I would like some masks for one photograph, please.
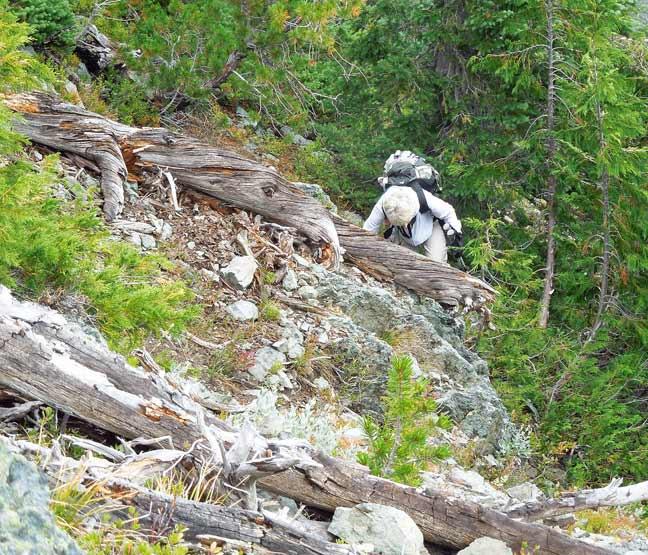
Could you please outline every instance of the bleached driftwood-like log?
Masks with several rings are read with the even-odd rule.
[[[100,168],[105,213],[108,220],[117,217],[123,208],[123,184],[127,176],[138,181],[146,171],[171,172],[176,185],[197,191],[230,204],[253,212],[282,225],[293,227],[313,242],[324,244],[328,259],[335,265],[341,260],[340,246],[346,250],[350,259],[375,276],[389,280],[450,306],[473,305],[477,307],[492,299],[495,291],[482,281],[447,265],[441,264],[377,237],[331,214],[317,201],[308,196],[277,173],[274,169],[247,159],[236,153],[201,143],[193,139],[156,128],[137,129],[123,125],[50,96],[41,94],[19,94],[4,98],[6,106],[23,116],[15,127],[36,143],[92,161]]]
[[[10,408],[0,408],[0,422],[8,422],[21,419],[43,404],[38,401],[29,401],[18,404]]]
[[[142,485],[145,479],[162,474],[172,466],[173,459],[187,454],[183,452],[164,451],[144,453],[126,459],[118,464],[94,457],[84,456],[80,461],[63,456],[57,448],[51,449],[22,440],[0,439],[6,442],[10,450],[30,458],[37,456],[39,465],[57,486],[63,483],[78,483],[87,486],[98,483],[104,492],[114,491],[116,495],[115,505],[128,504],[138,508],[140,525],[153,524],[158,515],[164,515],[165,524],[170,528],[181,525],[185,528],[185,539],[195,540],[200,536],[212,536],[248,543],[271,551],[296,555],[350,555],[354,552],[347,546],[324,540],[314,535],[298,522],[290,522],[275,514],[194,501],[153,490]],[[115,511],[115,506],[111,506],[110,510]],[[141,465],[136,466],[138,459]]]
[[[621,487],[622,479],[615,479],[606,487],[594,489],[589,489],[565,493],[556,498],[539,500],[515,506],[505,512],[511,518],[521,518],[527,521],[536,521],[560,515],[584,510],[627,505],[648,500],[648,481]]]
[[[186,449],[195,444],[195,450],[212,457],[218,465],[226,459],[203,441],[206,427],[215,442],[222,443],[234,460],[245,460],[245,456],[234,455],[241,433],[213,417],[205,415],[203,423],[198,420],[201,410],[193,401],[174,389],[164,376],[130,367],[122,357],[115,354],[61,315],[43,306],[15,300],[6,288],[0,286],[0,386],[9,388],[26,397],[36,399],[127,438],[170,436],[176,448]],[[444,492],[428,494],[368,474],[367,468],[318,453],[307,445],[292,441],[271,441],[254,434],[251,439],[238,444],[250,453],[246,472],[255,476],[264,488],[286,495],[304,504],[332,511],[339,506],[348,507],[365,501],[393,506],[407,512],[418,525],[428,541],[454,548],[463,548],[478,537],[487,536],[498,538],[518,549],[525,541],[542,555],[605,555],[610,551],[586,544],[545,526],[516,521],[503,514],[470,502],[448,498]],[[267,476],[283,468],[291,469],[273,476]]]

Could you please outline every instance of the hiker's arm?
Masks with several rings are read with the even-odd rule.
[[[430,211],[433,215],[444,223],[448,224],[458,233],[462,233],[462,226],[460,220],[458,219],[454,209],[450,204],[434,196],[431,195],[426,197]]]
[[[373,233],[379,233],[381,227],[385,220],[385,216],[382,207],[382,196],[375,205],[371,213],[363,225],[363,229],[364,229]]]

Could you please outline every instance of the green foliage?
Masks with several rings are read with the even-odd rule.
[[[110,240],[94,208],[79,198],[73,202],[64,202],[53,197],[54,184],[58,179],[54,171],[57,159],[49,158],[41,172],[22,161],[0,168],[0,196],[3,206],[0,216],[0,235],[3,245],[0,255],[0,282],[30,295],[39,295],[46,291],[64,290],[87,299],[87,311],[94,317],[113,348],[126,352],[143,341],[146,335],[164,330],[174,334],[181,331],[197,312],[198,308],[190,306],[191,294],[184,284],[170,276],[171,265],[161,257],[151,255],[143,256],[135,247]]]
[[[449,428],[451,424],[447,417],[435,415],[436,403],[427,396],[427,383],[423,380],[412,380],[412,360],[410,356],[393,356],[388,379],[386,396],[382,399],[385,407],[384,422],[378,423],[368,415],[363,421],[364,431],[369,443],[368,451],[358,455],[358,461],[370,468],[372,474],[389,478],[402,483],[416,485],[420,483],[419,472],[424,469],[429,462],[449,457],[451,452],[447,446],[430,446],[428,440],[433,435],[436,428]]]
[[[303,125],[311,107],[317,101],[297,76],[297,71],[315,64],[320,56],[329,53],[335,46],[332,24],[337,18],[356,14],[362,0],[345,1],[285,0],[269,3],[256,0],[240,3],[227,0],[202,0],[191,2],[146,0],[128,1],[123,0],[110,8],[110,19],[97,20],[102,29],[117,40],[127,44],[126,53],[137,48],[142,50],[141,57],[129,59],[130,65],[146,76],[146,88],[165,111],[174,108],[176,101],[207,101],[214,90],[211,82],[223,72],[230,57],[236,55],[240,58],[232,70],[217,91],[231,102],[248,102],[269,121],[293,125]]]
[[[41,46],[71,47],[74,43],[76,27],[74,15],[68,0],[19,0],[14,2],[16,15],[29,24],[32,29],[32,35],[35,43]]]
[[[17,18],[9,11],[7,1],[0,0],[0,93],[18,92],[35,88],[45,82],[53,80],[53,75],[50,69],[37,61],[35,57],[29,55],[20,49],[29,42],[29,29],[26,24],[17,22]],[[12,114],[3,103],[0,103],[0,158],[5,155],[17,152],[24,142],[23,138],[11,129]]]
[[[274,302],[267,299],[261,302],[260,308],[261,316],[263,320],[270,321],[279,321],[281,317],[280,307]]]
[[[558,180],[557,268],[549,330],[536,329],[546,238],[544,234],[546,204],[541,195],[547,181],[546,150],[547,51],[545,2],[512,0],[502,2],[467,0],[459,14],[457,4],[422,0],[374,0],[356,20],[341,21],[337,38],[353,70],[339,71],[337,61],[326,61],[307,74],[307,82],[329,95],[339,95],[336,107],[326,104],[316,116],[320,139],[334,162],[316,170],[337,195],[365,211],[380,192],[371,185],[389,151],[406,148],[425,154],[443,174],[445,199],[453,203],[467,228],[464,260],[468,268],[493,284],[501,291],[493,308],[492,330],[479,327],[475,340],[490,366],[500,393],[518,420],[533,426],[540,453],[567,468],[573,481],[604,482],[616,474],[643,479],[648,471],[648,442],[643,428],[648,370],[644,354],[648,331],[648,254],[645,218],[648,202],[645,190],[646,160],[646,53],[633,30],[631,4],[621,0],[569,0],[556,4],[557,77],[556,136],[559,150],[553,170]],[[610,233],[609,287],[600,329],[591,337],[599,299],[604,230]],[[609,177],[610,221],[604,219],[602,182],[605,175]]]

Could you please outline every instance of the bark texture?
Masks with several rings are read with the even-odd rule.
[[[408,513],[420,527],[426,540],[436,544],[461,549],[480,536],[499,538],[518,550],[524,541],[538,548],[536,552],[543,555],[605,555],[610,551],[586,544],[545,526],[516,521],[505,515],[474,503],[447,498],[446,493],[428,494],[368,474],[366,468],[317,453],[308,445],[291,441],[269,441],[257,435],[241,441],[240,436],[250,430],[235,430],[213,417],[205,414],[199,406],[175,388],[164,376],[131,367],[124,360],[61,315],[43,306],[15,300],[6,288],[0,286],[0,385],[47,404],[127,438],[170,436],[176,448],[204,451],[218,462],[222,446],[231,447],[227,456],[249,461],[239,464],[266,489],[289,496],[302,503],[330,511],[364,502],[371,502],[393,506]],[[236,442],[248,445],[249,453],[231,453]],[[269,477],[282,467],[291,469]],[[223,454],[220,458],[224,468],[227,462]]]
[[[528,521],[536,521],[546,518],[583,510],[590,510],[605,507],[619,506],[642,502],[648,500],[648,481],[621,487],[622,480],[616,478],[607,486],[603,488],[583,490],[566,493],[556,498],[526,503],[506,511],[506,514],[514,518],[522,518]]]
[[[160,128],[137,129],[123,125],[43,94],[20,94],[5,98],[5,104],[23,116],[15,127],[35,142],[95,164],[100,170],[106,218],[117,218],[123,207],[123,185],[126,179],[140,180],[146,172],[168,172],[177,184],[261,215],[270,220],[296,229],[313,242],[324,244],[323,258],[337,264],[341,258],[340,244],[346,251],[349,258],[365,270],[381,278],[391,280],[420,294],[431,297],[448,306],[473,305],[478,306],[493,299],[494,290],[483,282],[449,266],[432,261],[405,248],[392,244],[332,215],[318,202],[305,194],[282,177],[273,169],[245,158],[233,152],[200,143],[193,139],[168,132]]]

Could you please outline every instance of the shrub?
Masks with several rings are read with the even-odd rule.
[[[261,316],[263,320],[270,321],[276,321],[280,320],[281,316],[281,312],[279,306],[274,302],[269,300],[265,300],[260,304],[261,312]]]
[[[369,443],[368,451],[358,455],[358,461],[370,468],[372,474],[389,478],[402,483],[416,485],[420,483],[419,473],[429,462],[450,457],[450,450],[446,445],[436,446],[429,445],[428,440],[437,428],[447,428],[451,425],[448,417],[435,415],[436,403],[426,395],[427,383],[423,380],[413,380],[412,375],[412,358],[405,355],[393,357],[388,379],[387,392],[383,399],[385,407],[384,421],[380,424],[368,416],[363,420],[364,430]]]
[[[42,46],[50,45],[64,47],[73,45],[75,38],[75,21],[73,12],[67,0],[21,0],[17,5],[16,12],[20,18],[29,24],[32,29],[32,35],[35,43]]]
[[[0,196],[3,208],[0,212],[0,283],[31,296],[38,296],[47,290],[76,294],[87,301],[87,311],[96,321],[112,347],[125,353],[143,341],[147,334],[163,331],[178,333],[196,315],[198,308],[189,305],[192,295],[184,283],[170,277],[171,262],[159,256],[143,255],[133,246],[110,240],[92,204],[78,199],[73,202],[64,202],[52,196],[53,186],[57,179],[54,171],[56,157],[47,158],[43,171],[36,170],[28,163],[20,161],[0,169]]]

